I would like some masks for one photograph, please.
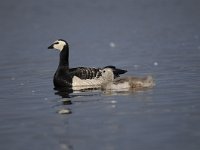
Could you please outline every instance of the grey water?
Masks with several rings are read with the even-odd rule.
[[[200,21],[199,17],[200,11],[200,1],[196,0],[122,0],[104,0],[100,1],[94,0],[76,1],[62,0],[58,1],[50,0],[35,1],[27,0],[16,1],[12,0],[0,1],[0,4],[0,81],[0,150],[7,150],[42,150],[46,149],[51,150],[119,150],[123,149],[138,150],[154,150],[158,149],[169,150],[200,150],[200,144],[200,36]],[[114,65],[120,68],[129,70],[126,75],[144,76],[149,74],[154,77],[156,84],[154,88],[142,91],[121,93],[105,92],[99,90],[83,91],[69,94],[67,100],[71,101],[71,105],[63,103],[63,93],[56,92],[53,88],[52,78],[58,64],[58,52],[46,49],[52,42],[60,38],[67,40],[70,46],[70,66],[75,67],[79,66],[98,67],[109,65]],[[72,113],[63,115],[56,113],[63,109],[70,109]]]

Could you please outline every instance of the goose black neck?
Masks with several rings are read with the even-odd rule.
[[[59,66],[64,66],[69,68],[69,49],[68,45],[65,45],[60,53],[60,59]]]

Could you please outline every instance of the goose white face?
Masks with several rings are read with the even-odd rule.
[[[109,81],[113,81],[114,79],[114,74],[112,69],[108,68],[103,68],[105,69],[101,70],[102,76],[103,78]]]
[[[63,48],[66,44],[66,42],[61,40],[56,40],[49,48],[49,49],[53,48],[58,50],[61,51],[63,50]]]

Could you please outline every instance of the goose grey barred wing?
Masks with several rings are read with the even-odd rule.
[[[73,68],[69,69],[69,71],[71,75],[79,77],[81,79],[88,79],[99,78],[101,76],[101,72],[100,70],[102,69],[98,68],[91,68],[83,67],[79,67],[77,68]]]

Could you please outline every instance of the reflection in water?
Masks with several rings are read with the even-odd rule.
[[[79,87],[79,90],[74,90],[70,88],[66,88],[67,87],[63,88],[54,88],[55,92],[56,90],[55,95],[58,95],[62,97],[63,98],[71,98],[83,96],[92,96],[96,95],[94,93],[95,91],[99,91],[101,89],[93,87],[92,88],[88,88],[82,87],[84,88]],[[88,94],[89,93],[91,94]]]
[[[63,98],[70,98],[69,94],[74,92],[73,91],[71,88],[54,88],[55,91],[56,89],[55,95],[58,95],[62,97]]]
[[[70,95],[68,95],[74,91],[72,89],[62,88],[54,88],[55,92],[56,90],[55,95],[57,95],[61,96],[62,100],[61,98],[62,105],[71,105],[72,103],[71,99],[70,101]],[[60,114],[71,114],[72,112],[70,108],[62,108],[58,110],[57,113]]]
[[[88,96],[93,96],[98,95],[93,91],[97,91],[100,89],[92,87],[93,88],[90,88],[82,87],[84,88],[79,87],[78,89],[80,90],[74,90],[70,88],[66,88],[66,87],[64,88],[54,88],[55,92],[55,95],[59,95],[62,98],[60,102],[62,102],[62,105],[69,105],[73,104],[71,98],[79,97]],[[62,114],[71,114],[72,112],[70,108],[62,108],[58,110],[57,113]]]
[[[61,98],[60,102],[62,103],[62,106],[67,105],[71,105],[73,104],[72,99],[76,102],[84,102],[99,101],[99,99],[91,98],[93,99],[88,100],[88,99],[83,101],[82,97],[95,97],[101,95],[109,96],[118,95],[132,95],[141,92],[146,92],[144,91],[152,89],[150,88],[145,88],[129,89],[113,90],[102,90],[98,88],[90,88],[86,89],[85,86],[82,90],[80,86],[79,88],[80,90],[74,90],[66,88],[56,88],[55,91],[56,89],[55,95],[59,95]],[[57,111],[60,114],[71,114],[72,112],[70,108],[63,108]],[[74,99],[74,98],[78,98],[79,99]]]
[[[60,148],[63,150],[73,150],[73,148],[74,150],[73,145],[69,144],[66,144],[62,143],[61,145],[60,143]]]
[[[148,90],[153,88],[153,86],[148,87],[144,87],[130,88],[132,89],[128,88],[112,89],[104,89],[98,86],[78,86],[80,87],[70,88],[65,88],[67,87],[61,88],[54,88],[55,91],[56,89],[55,95],[58,95],[62,97],[63,98],[72,98],[80,96],[95,96],[94,91],[100,91],[104,93],[102,94],[115,95],[126,95],[137,92],[144,91]],[[85,93],[90,93],[89,95],[85,95]],[[67,99],[63,100],[66,101],[66,100]]]
[[[127,89],[113,90],[103,90],[103,94],[107,96],[120,95],[126,95],[135,94],[139,92],[144,92],[148,90],[151,90],[153,88],[139,88],[135,89]]]
[[[143,92],[151,89],[154,87],[146,88],[139,88],[131,89],[127,88],[115,90],[105,90],[98,88],[88,88],[82,87],[84,88],[79,87],[79,90],[74,90],[70,88],[54,88],[55,91],[56,89],[55,95],[58,95],[62,97],[62,101],[64,105],[67,105],[72,104],[72,101],[69,99],[72,98],[86,96],[93,96],[97,95],[97,91],[99,96],[99,92],[104,95],[110,96],[115,95],[127,95],[134,94],[139,92]]]
[[[72,103],[72,101],[70,99],[66,98],[62,98],[62,100],[61,101],[63,105],[71,105]]]
[[[131,89],[112,90],[103,90],[96,88],[98,89],[86,89],[78,91],[68,90],[66,89],[55,92],[57,93],[55,94],[59,95],[59,93],[62,98],[61,101],[63,106],[64,105],[71,105],[72,103],[72,101],[77,102],[83,103],[84,102],[88,102],[86,103],[102,100],[100,99],[96,99],[99,95],[102,96],[107,96],[111,98],[112,99],[108,102],[110,103],[112,108],[116,108],[116,105],[117,101],[111,97],[114,96],[119,96],[136,95],[139,93],[143,94],[144,93],[150,90],[151,92],[152,88],[145,88]],[[60,114],[71,114],[72,112],[73,111],[69,108],[63,108],[57,112]],[[89,99],[87,98],[83,100],[83,97],[92,97]],[[66,98],[63,98],[64,96]],[[77,99],[72,99],[75,98]]]

